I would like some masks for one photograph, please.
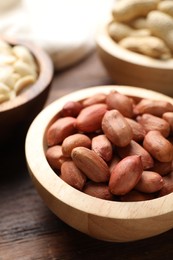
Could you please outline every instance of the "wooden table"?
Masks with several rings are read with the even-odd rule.
[[[134,260],[149,259],[161,259],[168,260],[173,259],[173,229],[156,237],[134,242],[126,243],[115,243],[99,241],[79,232],[68,226],[55,216],[45,205],[37,193],[32,183],[27,170],[25,162],[24,147],[24,141],[19,143],[17,139],[9,152],[9,147],[1,148],[0,155],[0,260],[33,260],[37,259],[44,260],[57,260],[98,259],[113,259],[117,260],[130,259]],[[87,87],[106,84],[113,84],[98,58],[97,54],[93,52],[84,60],[73,67],[55,75],[51,91],[46,104],[47,105],[54,100],[72,91]]]

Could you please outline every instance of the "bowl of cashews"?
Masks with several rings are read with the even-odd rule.
[[[41,111],[32,123],[26,136],[25,149],[26,159],[30,176],[36,189],[49,209],[59,218],[70,226],[92,237],[102,240],[116,242],[124,242],[138,240],[158,235],[173,228],[173,99],[167,96],[157,92],[137,87],[117,85],[111,86],[106,85],[87,88],[73,92],[56,100]]]
[[[96,36],[97,49],[100,58],[111,77],[118,84],[126,84],[134,86],[142,87],[160,92],[173,97],[173,72],[173,1],[149,0],[120,0],[115,2],[112,8],[111,16],[108,21],[98,27],[98,32]]]
[[[20,135],[25,133],[30,123],[43,107],[47,99],[51,84],[53,75],[53,67],[52,62],[46,52],[31,42],[1,36],[0,39],[0,126],[0,142],[4,144]]]

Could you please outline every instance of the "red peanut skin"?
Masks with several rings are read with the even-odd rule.
[[[95,152],[102,158],[107,162],[111,160],[112,158],[112,153],[113,153],[112,149],[112,145],[111,143],[105,135],[99,135],[97,136],[92,139],[91,148],[94,152]]]
[[[159,191],[163,186],[164,182],[162,177],[158,173],[150,171],[143,171],[143,172],[139,181],[135,187],[136,190],[146,193],[153,193]]]
[[[170,103],[166,101],[160,100],[154,100],[146,99],[142,99],[134,108],[134,114],[138,115],[141,114],[147,113],[160,117],[166,112],[173,112],[173,105]]]
[[[169,123],[162,118],[154,116],[155,115],[147,114],[143,114],[142,116],[138,116],[137,119],[138,122],[142,125],[146,132],[148,132],[152,130],[157,130],[161,132],[164,137],[168,137],[168,136],[170,132],[170,127]]]
[[[162,135],[159,131],[151,131],[147,133],[144,139],[143,144],[144,148],[156,159],[161,162],[168,162],[173,160],[173,147],[171,143],[165,138]]]
[[[96,197],[102,199],[109,200],[113,200],[113,195],[110,191],[108,185],[105,183],[97,183],[90,181],[85,185],[84,189],[83,187],[83,192],[94,197]]]
[[[128,97],[116,91],[111,91],[111,93],[107,95],[106,100],[107,105],[109,110],[115,109],[117,110],[125,117],[131,118],[133,115],[133,104],[132,100]]]
[[[168,122],[170,126],[171,132],[172,134],[173,132],[173,112],[167,112],[163,114],[162,117],[162,118]]]
[[[143,171],[143,168],[140,156],[135,155],[133,156],[129,156],[121,160],[116,166],[112,172],[110,177],[109,184],[109,188],[112,194],[117,195],[123,195],[129,192],[135,187],[141,176]]]
[[[106,94],[102,93],[97,93],[99,94],[96,94],[88,98],[84,99],[86,100],[83,100],[82,104],[84,108],[85,107],[95,104],[101,103],[105,103],[106,99]]]
[[[107,110],[107,105],[105,104],[96,104],[89,106],[82,109],[77,118],[76,125],[77,129],[82,132],[93,132],[101,129],[101,125],[102,119]]]
[[[163,187],[162,188],[159,192],[159,195],[157,196],[161,197],[168,194],[173,192],[173,171],[167,175],[163,177],[164,183]]]
[[[131,190],[130,192],[120,197],[120,201],[125,202],[131,202],[144,201],[156,198],[156,195],[152,193],[145,193],[135,190]]]
[[[62,149],[61,145],[54,145],[56,146],[49,147],[46,152],[46,157],[50,165],[53,169],[58,170],[61,168],[62,163],[66,161],[68,159],[63,155],[62,150]]]
[[[64,155],[64,156],[68,157],[72,156],[71,155],[72,150],[76,147],[80,147],[81,146],[89,148],[91,147],[91,139],[87,136],[86,135],[77,133],[78,134],[71,135],[64,139],[63,143],[62,144],[62,151]]]
[[[131,126],[133,134],[133,140],[135,140],[137,142],[143,141],[143,140],[145,136],[146,132],[142,125],[140,124],[134,120],[130,118],[126,118],[127,121],[130,126]]]
[[[81,103],[77,101],[70,101],[66,103],[63,107],[61,113],[63,117],[71,116],[72,117],[77,117],[80,112],[81,111],[83,107]]]
[[[71,186],[79,190],[82,190],[85,184],[87,179],[85,175],[81,170],[77,168],[73,161],[67,161],[63,163],[61,167],[61,171],[60,178],[70,185]]]
[[[108,166],[104,160],[98,155],[93,151],[87,148],[83,147],[77,147],[73,149],[71,155],[72,159],[78,168],[85,173],[87,177],[91,180],[95,182],[106,182],[109,180],[110,174]]]
[[[46,133],[46,137],[47,145],[50,146],[51,146],[62,143],[65,138],[70,135],[75,133],[76,131],[75,125],[76,123],[76,119],[72,117],[63,117],[65,118],[60,118],[51,125],[50,126],[47,131]]]
[[[141,156],[141,159],[143,166],[144,169],[149,169],[154,166],[154,161],[150,154],[139,144],[133,140],[132,140],[128,146],[121,148],[122,147],[117,147],[117,149],[118,153],[121,158],[125,158],[126,156],[135,155]]]
[[[164,176],[170,173],[171,171],[172,169],[173,171],[172,162],[173,161],[167,162],[160,162],[156,160],[154,160],[154,165],[150,170],[158,173],[162,176]]]
[[[113,144],[118,146],[123,147],[129,144],[133,137],[132,129],[131,128],[127,121],[121,113],[117,110],[111,110],[106,112],[102,120],[102,129],[104,133],[107,137]]]

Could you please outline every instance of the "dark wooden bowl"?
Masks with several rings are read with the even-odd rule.
[[[0,104],[0,144],[6,144],[10,142],[19,137],[25,136],[27,129],[32,121],[36,115],[40,112],[44,105],[48,96],[53,76],[54,71],[52,62],[50,58],[45,51],[41,49],[33,43],[23,40],[0,37],[8,43],[13,46],[19,44],[27,47],[34,57],[38,65],[39,71],[38,79],[35,83],[28,87],[12,100],[4,102],[5,103]]]

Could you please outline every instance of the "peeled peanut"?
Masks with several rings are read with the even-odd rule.
[[[168,122],[161,118],[150,114],[144,114],[142,115],[137,117],[137,121],[142,125],[146,132],[148,132],[152,130],[156,130],[161,132],[161,133],[164,137],[168,137],[168,136],[170,132],[170,126]]]
[[[117,110],[113,109],[114,110],[107,111],[104,116],[102,120],[102,129],[104,133],[107,137],[113,144],[118,146],[123,147],[129,144],[133,137],[132,129],[126,120],[121,113]]]
[[[159,131],[149,131],[146,135],[144,139],[143,144],[144,148],[156,159],[161,162],[169,162],[173,160],[173,147],[171,143],[165,138],[163,136]]]
[[[109,93],[106,98],[106,104],[108,105],[108,109],[110,110],[115,109],[119,111],[123,116],[130,118],[133,116],[133,105],[132,100],[128,97],[122,94],[117,92],[118,91],[113,91]]]
[[[155,172],[151,171],[143,171],[140,179],[135,187],[136,190],[146,193],[153,193],[159,191],[163,186],[163,180],[162,176]]]
[[[131,126],[133,134],[133,140],[137,142],[141,141],[143,140],[146,133],[146,132],[143,126],[134,120],[135,119],[126,118],[127,121],[130,126]]]
[[[63,118],[60,118],[55,121],[48,129],[46,133],[46,138],[48,147],[49,146],[51,146],[62,143],[65,138],[70,135],[74,134],[76,131],[75,125],[76,121],[76,119],[72,117],[67,117]]]
[[[79,190],[82,190],[86,182],[86,175],[79,169],[77,167],[74,163],[73,161],[67,161],[63,163],[61,167],[61,171],[60,178],[70,185],[71,186]]]
[[[49,147],[46,151],[46,157],[50,165],[53,169],[58,170],[61,168],[62,163],[66,161],[68,159],[63,155],[62,150],[62,149],[61,145],[54,145],[56,146]]]
[[[111,174],[109,182],[109,188],[111,192],[112,193],[116,195],[123,195],[127,193],[134,188],[137,183],[139,180],[143,171],[142,161],[141,160],[140,156],[135,155],[133,156],[129,156],[121,160],[114,168]]]
[[[170,103],[166,101],[162,100],[158,100],[142,99],[134,108],[134,113],[137,114],[137,115],[146,113],[154,115],[160,117],[166,112],[173,112],[173,104]]]
[[[74,117],[78,116],[78,115],[82,109],[83,107],[80,102],[74,101],[70,101],[66,103],[63,107],[61,112],[63,117],[65,117],[69,116]]]
[[[97,183],[90,181],[85,185],[85,186],[83,190],[83,192],[94,197],[95,197],[106,200],[113,200],[113,195],[110,191],[108,185],[105,183]]]
[[[129,145],[128,145],[125,147],[119,147],[117,148],[118,154],[119,154],[121,158],[125,158],[125,157],[133,155],[137,155],[141,157],[141,159],[143,166],[144,169],[149,169],[154,166],[154,161],[152,157],[146,149],[145,149],[138,143],[133,140],[132,140]]]
[[[111,160],[112,158],[113,149],[112,151],[112,145],[108,138],[104,135],[99,135],[97,136],[92,139],[91,148],[94,152],[95,152],[103,159],[107,162]]]
[[[71,135],[65,138],[62,144],[62,151],[64,156],[68,157],[72,156],[71,155],[72,150],[76,147],[82,146],[83,147],[90,148],[91,146],[91,139],[87,136],[83,134],[77,133],[72,135]]]
[[[96,104],[89,106],[82,109],[77,118],[76,125],[76,127],[79,131],[84,132],[93,132],[98,130],[101,129],[101,122],[103,117],[107,110],[107,105],[105,104]]]
[[[109,169],[105,161],[98,155],[93,151],[87,148],[83,147],[77,147],[72,150],[71,158],[79,169],[84,172],[89,179],[96,182],[105,182],[109,180],[109,178],[110,174]]]

